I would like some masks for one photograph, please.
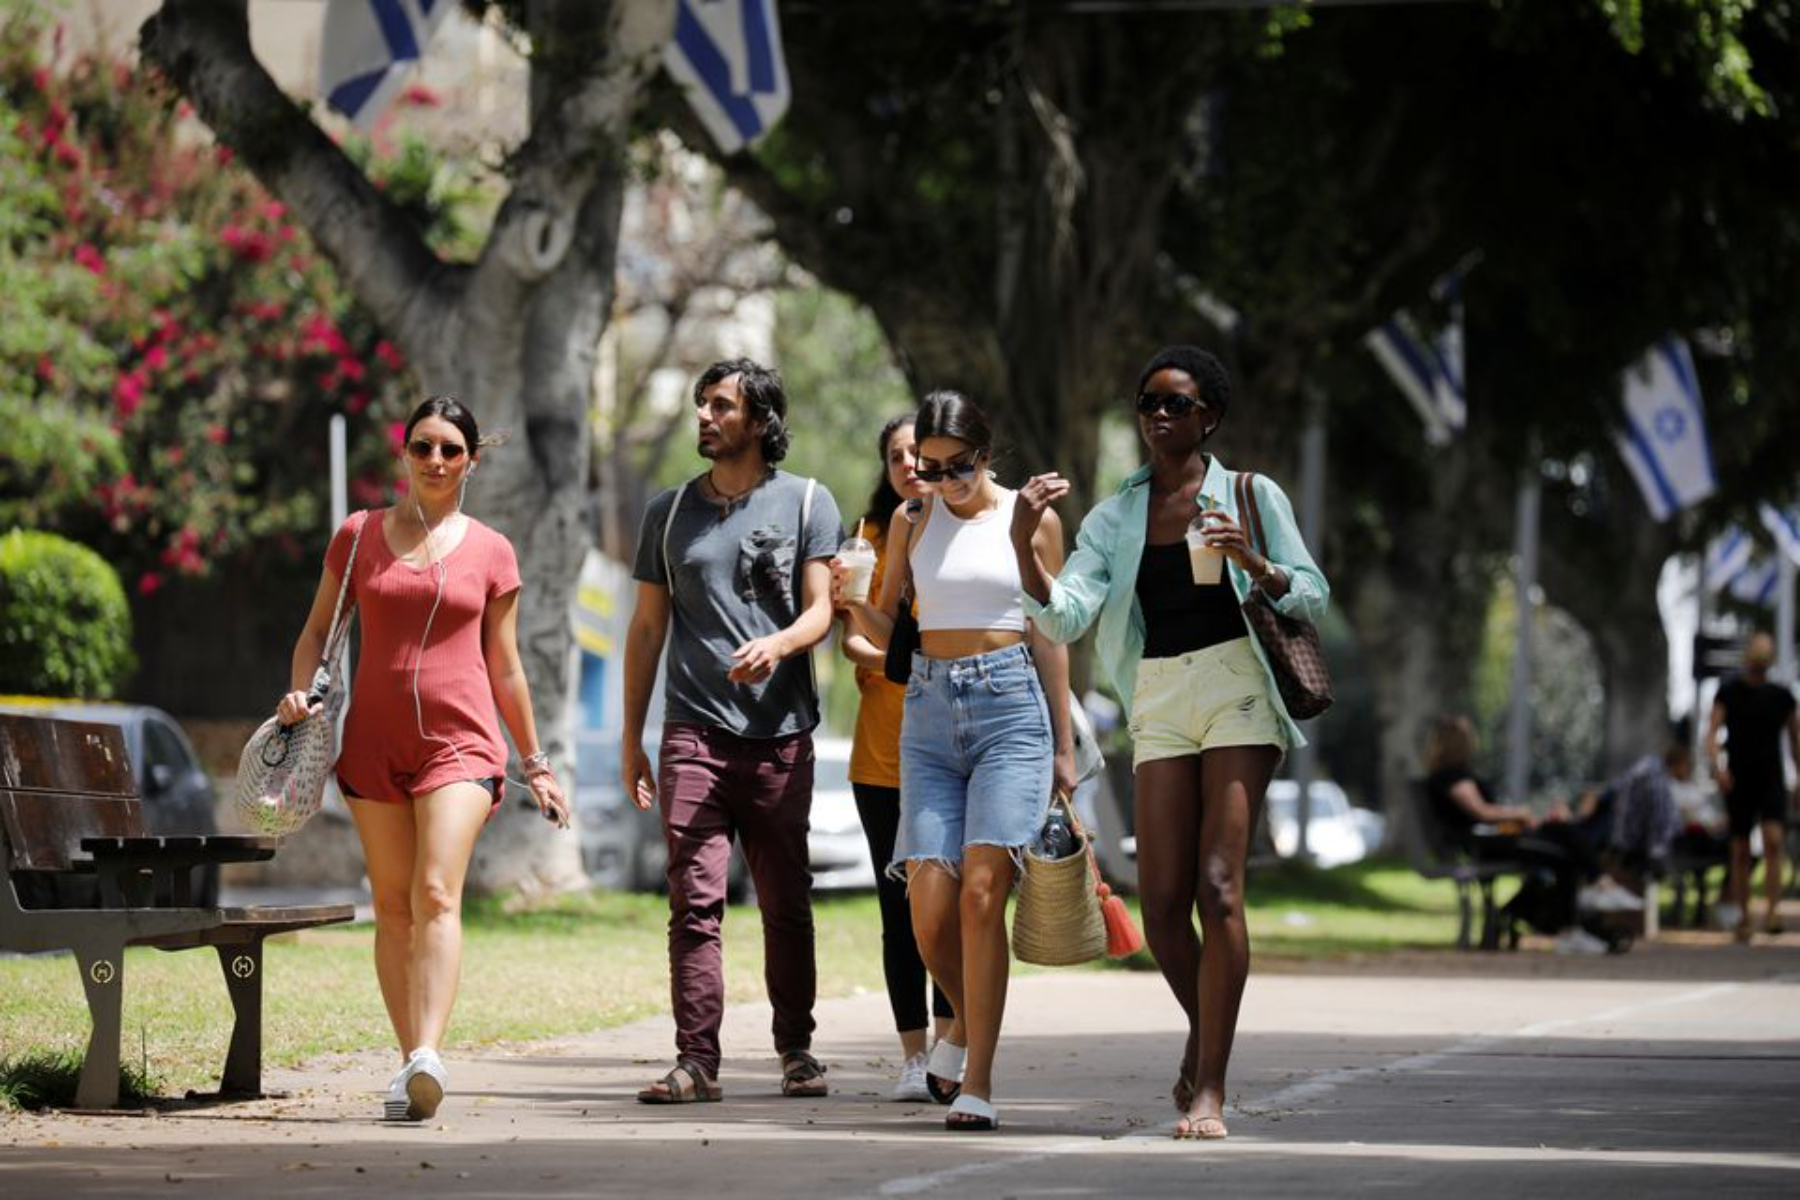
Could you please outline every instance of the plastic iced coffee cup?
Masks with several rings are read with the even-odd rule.
[[[864,603],[868,601],[873,572],[876,564],[876,552],[871,542],[854,536],[841,544],[837,556],[847,569],[842,588],[842,595],[847,602]]]
[[[1194,584],[1201,586],[1215,585],[1221,580],[1225,556],[1223,552],[1207,544],[1206,540],[1210,525],[1204,518],[1196,517],[1186,531],[1185,536]]]

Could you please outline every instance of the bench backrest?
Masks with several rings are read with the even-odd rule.
[[[65,871],[81,853],[80,842],[85,837],[131,837],[145,834],[145,826],[121,729],[114,725],[0,713],[0,836],[4,841],[4,870]]]
[[[1454,845],[1440,815],[1432,803],[1425,779],[1409,780],[1407,791],[1411,820],[1402,823],[1403,840],[1410,865],[1419,871],[1439,870],[1454,864],[1462,857],[1459,848]]]

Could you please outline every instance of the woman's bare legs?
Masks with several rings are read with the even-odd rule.
[[[967,1045],[967,1035],[964,1027],[963,954],[960,908],[961,880],[941,864],[925,861],[907,862],[908,896],[915,939],[928,972],[950,1003],[957,1017],[946,1025],[940,1023],[939,1036],[954,1045]]]
[[[1004,1012],[1010,962],[1005,916],[1016,869],[1011,851],[1007,847],[976,845],[965,847],[960,898],[962,954],[961,1005],[952,1000],[967,1035],[968,1054],[962,1092],[983,1100],[992,1100],[992,1069]]]
[[[1280,755],[1274,747],[1229,747],[1206,751],[1196,760],[1191,757],[1144,764],[1138,771],[1139,868],[1147,937],[1172,990],[1190,1018],[1191,1031],[1183,1075],[1194,1086],[1186,1122],[1195,1133],[1210,1122],[1222,1134],[1226,1076],[1249,959],[1249,943],[1242,905],[1244,872],[1253,822]],[[1197,906],[1204,943],[1194,936],[1191,914]],[[1165,843],[1160,852],[1151,849],[1151,841]],[[1196,811],[1182,810],[1182,798]]]
[[[374,953],[377,977],[384,1004],[396,1036],[402,1061],[417,1043],[411,983],[413,929],[412,884],[416,832],[412,804],[373,801],[346,796],[362,845],[372,895],[375,924]]]
[[[473,782],[458,782],[414,799],[417,836],[411,898],[414,933],[412,971],[414,1048],[440,1049],[459,983],[462,946],[461,904],[464,881],[475,843],[491,809],[491,794]]]

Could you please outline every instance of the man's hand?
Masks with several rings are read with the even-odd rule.
[[[749,684],[763,682],[770,678],[776,666],[787,654],[786,640],[783,634],[777,633],[746,642],[731,654],[734,664],[728,672],[728,678],[732,683]]]
[[[657,802],[657,789],[649,758],[644,752],[640,743],[628,738],[622,748],[622,780],[626,796],[640,810],[647,810]]]

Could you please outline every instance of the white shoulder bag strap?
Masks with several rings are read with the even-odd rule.
[[[672,597],[674,587],[674,571],[669,555],[669,547],[670,531],[681,501],[688,486],[688,481],[678,487],[663,528],[661,542],[662,554],[667,586]]]
[[[801,520],[796,539],[795,556],[796,563],[795,588],[794,593],[797,614],[804,604],[803,579],[806,561],[805,550],[810,521],[810,513],[817,481],[809,477],[806,481],[801,510]],[[816,668],[813,659],[812,648],[808,647],[804,652],[809,680],[816,700],[818,694]]]

